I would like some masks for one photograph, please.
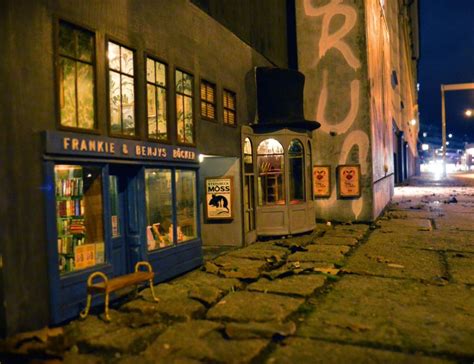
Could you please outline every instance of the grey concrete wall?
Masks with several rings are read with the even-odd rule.
[[[243,246],[243,234],[241,180],[240,158],[210,157],[203,160],[200,169],[200,187],[202,234],[203,245],[218,245],[239,246]],[[210,221],[205,218],[205,208],[204,204],[206,203],[205,188],[204,182],[206,177],[233,177],[233,199],[232,203],[233,209],[233,220],[229,221]]]
[[[270,65],[267,60],[220,24],[187,0],[145,0],[141,1],[127,0],[86,1],[64,0],[41,1],[29,0],[5,0],[1,2],[0,21],[0,45],[3,57],[0,63],[0,116],[1,120],[0,137],[0,224],[3,265],[1,272],[4,280],[1,292],[0,318],[4,315],[7,334],[44,326],[49,321],[48,300],[47,244],[45,226],[47,217],[44,204],[42,131],[56,129],[56,86],[54,81],[55,61],[53,42],[53,15],[96,31],[97,51],[97,112],[100,134],[107,135],[107,104],[105,62],[106,35],[137,51],[136,93],[138,133],[142,139],[145,135],[145,100],[144,50],[168,63],[170,76],[174,76],[174,67],[178,66],[192,73],[195,78],[195,98],[197,146],[202,153],[236,157],[240,155],[240,128],[222,125],[222,107],[220,99],[223,86],[237,93],[237,115],[239,124],[247,122],[255,107],[253,99],[248,99],[246,78],[255,66]],[[218,121],[214,123],[199,119],[199,81],[201,77],[216,83],[218,90]],[[174,125],[174,95],[171,86],[169,97],[170,124]]]
[[[372,161],[371,154],[371,123],[369,109],[369,86],[367,72],[366,38],[364,14],[364,1],[296,0],[296,14],[299,68],[306,76],[304,107],[306,119],[319,121],[322,127],[314,132],[314,164],[331,165],[332,181],[332,193],[329,198],[316,200],[316,217],[320,219],[343,221],[367,221],[373,219]],[[336,167],[343,164],[361,164],[361,175],[362,197],[346,200],[337,198],[336,175]]]

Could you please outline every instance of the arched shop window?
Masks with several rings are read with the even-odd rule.
[[[290,187],[289,191],[290,197],[290,204],[294,204],[305,200],[305,184],[304,177],[305,173],[304,164],[304,148],[302,143],[297,139],[293,139],[290,143],[288,151],[289,157],[289,181]]]
[[[255,229],[254,198],[254,183],[255,177],[253,167],[253,151],[252,144],[249,138],[245,138],[243,148],[244,174],[244,216],[245,232],[250,231]]]
[[[281,144],[276,140],[272,138],[268,138],[260,143],[257,149],[258,179],[258,201],[260,205],[285,204],[284,187],[284,150]]]
[[[253,173],[253,161],[252,148],[252,144],[249,138],[245,138],[244,143],[244,167],[245,173]]]

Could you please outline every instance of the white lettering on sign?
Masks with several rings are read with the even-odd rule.
[[[167,153],[165,148],[146,146],[140,145],[136,145],[135,150],[135,152],[136,156],[151,157],[166,157]]]
[[[177,159],[181,159],[194,160],[195,158],[195,152],[191,151],[183,150],[179,148],[173,150],[173,158]]]
[[[62,145],[63,145],[63,150],[68,151],[91,152],[95,152],[115,154],[115,142],[110,142],[98,141],[75,138],[64,137]]]

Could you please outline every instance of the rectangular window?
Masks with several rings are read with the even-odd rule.
[[[59,95],[60,117],[60,125],[64,127],[93,130],[96,129],[95,114],[95,41],[94,34],[65,22],[61,21],[59,25]]]
[[[165,64],[154,60],[150,58],[147,58],[146,68],[147,88],[147,103],[148,137],[152,139],[163,140],[168,140],[167,121],[167,68]]]
[[[86,167],[74,165],[56,165],[54,169],[55,178],[56,211],[58,260],[60,274],[76,271],[97,265],[105,262],[105,249],[103,229],[102,172],[101,168],[95,167]]]
[[[193,103],[193,75],[177,70],[176,69],[175,76],[176,97],[177,139],[179,143],[194,144],[194,126]]]
[[[215,111],[216,107],[215,96],[215,89],[216,91],[215,85],[209,82],[202,80],[201,83],[201,90],[200,94],[201,102],[201,117],[211,120],[215,120]]]
[[[111,134],[133,136],[135,135],[135,101],[134,78],[134,55],[133,51],[113,42],[109,41],[108,46],[109,84],[110,130]]]
[[[175,179],[176,183],[177,229],[177,239],[178,243],[187,241],[197,237],[197,205],[196,182],[196,175],[195,171],[183,170],[177,170]]]
[[[173,245],[172,200],[172,173],[170,169],[145,169],[146,200],[147,228],[146,232],[148,249],[149,251]]]
[[[223,92],[223,100],[224,124],[231,125],[236,125],[236,94],[230,91],[224,89]]]

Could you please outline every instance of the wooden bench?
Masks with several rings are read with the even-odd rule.
[[[153,284],[154,273],[150,264],[147,262],[142,261],[137,263],[135,266],[135,271],[132,273],[120,276],[110,279],[102,272],[94,272],[88,277],[87,284],[87,301],[85,309],[80,313],[80,317],[84,319],[87,317],[90,310],[93,294],[105,294],[105,320],[110,322],[109,309],[109,294],[123,288],[135,285],[138,289],[138,284],[148,281],[154,301],[158,302],[160,300],[155,296]],[[94,278],[101,277],[102,281],[97,283],[93,283]],[[147,271],[140,270],[140,267],[146,267]]]

